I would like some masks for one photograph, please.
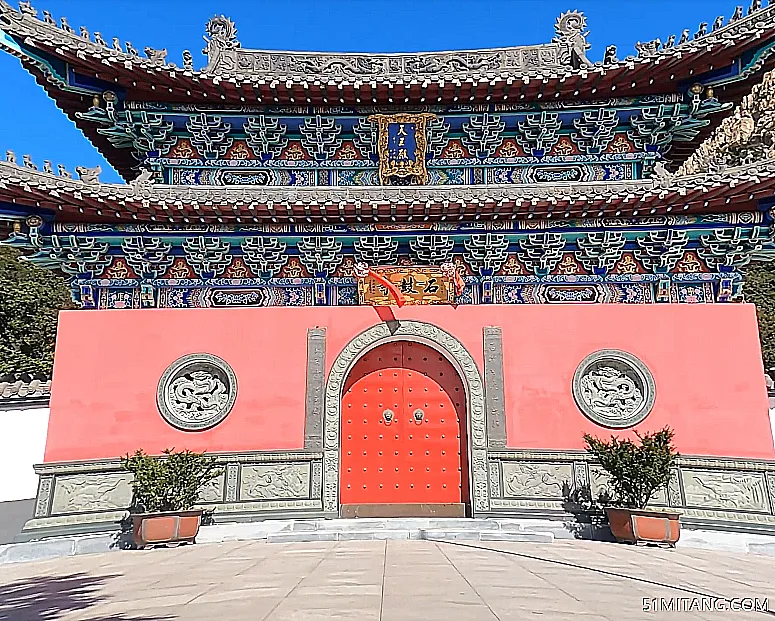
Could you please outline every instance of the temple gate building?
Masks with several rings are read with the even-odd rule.
[[[301,516],[444,515],[567,518],[574,493],[600,494],[607,484],[601,469],[583,452],[583,433],[624,435],[673,427],[681,457],[668,488],[654,504],[681,508],[684,526],[775,531],[775,457],[754,307],[744,303],[742,268],[757,254],[772,251],[775,178],[775,7],[738,8],[732,17],[637,46],[632,56],[608,47],[601,62],[589,60],[586,17],[578,11],[563,13],[543,45],[441,53],[359,54],[262,51],[241,46],[233,21],[218,15],[206,23],[206,67],[196,68],[190,51],[172,63],[164,49],[137,50],[22,3],[17,9],[0,0],[0,47],[12,54],[127,182],[103,184],[98,169],[64,167],[8,152],[0,167],[0,218],[8,228],[6,243],[24,251],[27,260],[67,275],[78,310],[61,312],[44,461],[36,466],[39,491],[25,537],[115,529],[131,499],[130,481],[118,459],[127,452],[185,448],[217,453],[225,472],[201,494],[217,522]]]

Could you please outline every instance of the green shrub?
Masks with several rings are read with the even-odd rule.
[[[671,443],[675,433],[666,427],[660,431],[642,436],[636,432],[640,445],[630,440],[621,440],[614,436],[608,441],[601,440],[588,434],[584,434],[587,451],[596,458],[610,476],[614,503],[627,508],[644,509],[656,491],[667,486],[670,478],[670,470],[679,455]]]
[[[38,377],[51,378],[59,310],[73,308],[70,289],[65,279],[51,271],[21,260],[21,253],[13,248],[0,246],[0,375],[22,373]]]
[[[771,262],[753,262],[744,270],[745,282],[743,289],[745,301],[756,305],[763,358],[766,370],[775,366],[775,261]]]
[[[150,456],[140,449],[132,457],[128,454],[122,460],[122,467],[134,475],[133,488],[133,508],[139,511],[152,512],[181,511],[191,509],[197,503],[201,489],[204,485],[222,474],[223,470],[216,466],[216,458],[189,451],[174,452],[174,449],[165,449],[162,456]]]

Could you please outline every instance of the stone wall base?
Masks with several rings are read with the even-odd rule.
[[[490,450],[482,467],[489,479],[486,511],[474,509],[474,518],[515,519],[541,519],[567,523],[569,529],[589,534],[605,520],[600,510],[591,511],[592,503],[608,490],[607,474],[585,452]],[[319,451],[224,453],[216,454],[224,473],[201,492],[201,507],[211,512],[214,524],[256,521],[339,517],[339,511],[325,510],[324,459]],[[775,533],[775,461],[680,456],[667,489],[659,491],[652,506],[678,509],[685,528],[746,533]],[[43,464],[35,467],[40,479],[33,518],[27,522],[20,537],[24,540],[118,530],[131,502],[131,475],[121,470],[119,460]]]

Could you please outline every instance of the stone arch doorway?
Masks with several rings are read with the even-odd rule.
[[[341,407],[345,384],[353,368],[364,354],[385,343],[404,340],[427,345],[450,362],[462,380],[466,398],[466,408],[468,449],[467,453],[468,477],[473,514],[487,514],[490,509],[490,484],[487,467],[487,447],[483,380],[475,361],[465,346],[452,335],[432,324],[411,320],[404,320],[390,325],[383,323],[375,325],[353,338],[341,351],[333,361],[326,384],[323,427],[324,431],[322,486],[323,511],[332,517],[340,514],[340,487]]]
[[[408,340],[398,340],[383,343],[363,354],[351,369],[344,383],[341,407],[340,501],[343,516],[372,515],[432,515],[459,516],[470,515],[466,402],[463,380],[446,357],[428,345]]]

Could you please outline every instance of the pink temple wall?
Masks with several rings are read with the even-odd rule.
[[[303,448],[306,374],[306,329],[325,326],[327,370],[350,339],[380,321],[374,309],[366,307],[65,311],[60,316],[45,462],[117,457],[141,447],[154,454],[167,447],[202,451],[290,450]],[[501,326],[503,335],[507,447],[563,450],[583,448],[582,433],[606,436],[612,432],[589,421],[576,407],[570,390],[572,377],[579,362],[592,351],[607,348],[623,349],[639,357],[651,369],[658,390],[653,412],[636,429],[649,432],[668,424],[676,430],[676,447],[685,454],[775,459],[754,308],[748,305],[610,305],[438,306],[395,309],[396,318],[431,322],[459,338],[482,369],[482,327]],[[156,386],[166,367],[183,354],[207,352],[225,359],[236,372],[239,390],[233,410],[222,424],[204,432],[182,432],[166,424],[156,409]]]

